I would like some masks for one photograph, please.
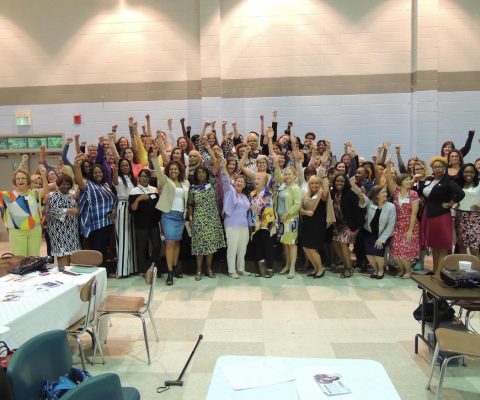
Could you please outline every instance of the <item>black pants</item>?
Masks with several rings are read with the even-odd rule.
[[[103,254],[104,260],[104,264],[107,258],[107,247],[110,239],[110,235],[114,225],[108,225],[96,230],[92,231],[88,237],[89,249],[98,251]]]
[[[135,237],[137,261],[138,271],[141,273],[146,273],[152,262],[159,268],[160,262],[161,241],[158,223],[154,227],[147,229],[135,228]],[[151,247],[151,252],[149,257],[146,256],[149,246],[149,242]]]
[[[268,269],[273,269],[274,265],[274,248],[273,250],[274,243],[269,231],[264,229],[260,229],[253,235],[252,239],[252,243],[254,247],[255,261],[265,260]]]

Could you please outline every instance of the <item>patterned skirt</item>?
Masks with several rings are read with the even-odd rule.
[[[457,244],[462,247],[467,248],[474,248],[478,249],[480,245],[480,212],[470,211],[465,212],[465,211],[456,210],[455,224],[455,228],[457,239]]]

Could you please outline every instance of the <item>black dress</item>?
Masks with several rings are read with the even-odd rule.
[[[303,215],[301,221],[300,237],[299,240],[302,247],[319,250],[321,246],[325,241],[326,227],[326,201],[321,200],[315,210],[313,215],[311,217]]]

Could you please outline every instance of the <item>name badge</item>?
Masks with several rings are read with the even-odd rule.
[[[206,189],[210,189],[211,188],[211,184],[209,183],[207,184],[206,184],[204,188]]]
[[[404,203],[409,204],[411,203],[411,199],[410,198],[406,198],[405,200],[404,198]]]
[[[153,194],[148,195],[151,197],[149,198],[153,200],[157,197],[155,196],[157,195]]]

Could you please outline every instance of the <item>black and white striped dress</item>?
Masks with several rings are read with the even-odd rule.
[[[136,272],[137,270],[135,260],[136,260],[135,253],[134,232],[131,214],[129,213],[128,200],[129,192],[135,187],[129,178],[125,175],[126,186],[120,176],[118,180],[118,185],[115,186],[117,192],[118,202],[115,225],[117,252],[117,277],[125,277]]]

